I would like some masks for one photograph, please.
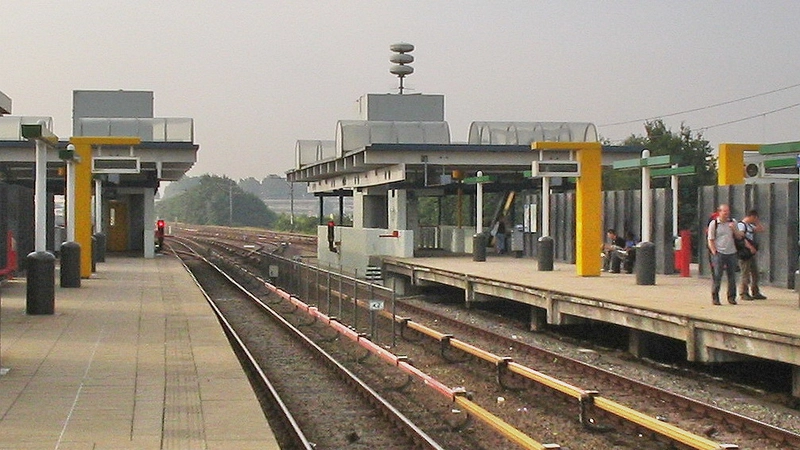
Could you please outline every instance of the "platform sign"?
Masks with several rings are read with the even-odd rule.
[[[539,160],[532,162],[532,168],[531,173],[532,177],[580,177],[580,163],[576,161],[550,160]]]
[[[369,309],[370,311],[374,311],[383,310],[384,308],[384,301],[382,300],[369,300]]]
[[[141,167],[140,158],[136,157],[119,157],[103,156],[92,158],[92,173],[97,174],[101,173],[124,174],[137,174],[141,172]]]

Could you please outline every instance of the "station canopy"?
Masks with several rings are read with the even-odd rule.
[[[533,142],[597,142],[598,138],[595,124],[584,122],[483,122],[477,121],[470,124],[468,143],[475,145],[529,145]]]
[[[322,161],[330,160],[336,158],[336,145],[334,140],[297,140],[295,148],[295,168],[301,168],[307,165]]]
[[[362,120],[342,120],[337,122],[336,133],[336,156],[341,157],[363,149],[373,144],[450,144],[450,130],[447,122],[370,121]]]

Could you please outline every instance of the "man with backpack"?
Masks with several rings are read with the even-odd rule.
[[[737,291],[736,280],[736,268],[738,264],[737,250],[735,240],[744,238],[744,233],[738,229],[736,222],[731,218],[729,204],[720,204],[717,210],[718,216],[709,222],[707,233],[707,243],[711,257],[711,263],[713,276],[712,293],[712,304],[720,305],[719,293],[723,273],[727,275],[727,300],[731,305],[736,305],[736,295]]]
[[[743,233],[744,237],[744,247],[738,252],[739,256],[739,265],[741,273],[741,278],[739,291],[741,300],[762,300],[767,298],[761,294],[758,284],[759,274],[756,255],[758,248],[755,238],[755,233],[764,231],[764,225],[760,222],[757,210],[751,209],[743,219],[737,225],[739,231]]]

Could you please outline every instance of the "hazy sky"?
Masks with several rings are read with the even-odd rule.
[[[366,1],[114,0],[80,1],[2,0],[0,7],[0,90],[13,99],[13,115],[52,115],[57,134],[65,139],[71,133],[71,106],[73,89],[154,90],[156,117],[193,117],[196,141],[202,148],[190,176],[209,172],[239,178],[285,172],[293,167],[296,139],[333,139],[337,119],[357,119],[355,100],[364,93],[396,92],[397,79],[388,73],[389,44],[401,41],[414,43],[415,73],[405,80],[412,92],[445,94],[445,113],[454,141],[465,141],[470,122],[478,120],[523,121],[589,121],[597,124],[601,136],[617,141],[643,132],[642,119],[713,105],[800,84],[800,1]],[[694,130],[753,116],[751,120],[704,130],[704,135],[715,146],[721,142],[779,142],[800,140],[800,104],[800,86],[747,100],[664,119],[676,131],[683,121]],[[625,121],[635,122],[613,126],[603,125]]]

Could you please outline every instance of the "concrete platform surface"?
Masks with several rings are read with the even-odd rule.
[[[29,316],[25,314],[25,279],[13,280],[0,287],[0,366],[8,371],[0,377],[0,449],[279,449],[246,377],[205,298],[177,259],[165,255],[150,259],[109,256],[91,279],[82,280],[82,288],[61,289],[56,279],[56,314],[49,316]]]
[[[790,364],[792,368],[791,394],[800,398],[800,308],[797,292],[782,288],[761,287],[768,300],[742,301],[732,306],[723,300],[723,305],[713,306],[711,300],[711,280],[694,277],[683,278],[677,275],[657,275],[656,285],[637,285],[635,275],[604,273],[596,277],[577,276],[574,265],[556,264],[553,271],[539,272],[535,260],[490,255],[485,262],[474,262],[471,257],[383,258],[382,264],[390,284],[399,282],[400,293],[413,292],[413,286],[430,285],[446,285],[463,289],[466,303],[501,298],[531,305],[530,328],[536,330],[548,325],[568,325],[588,320],[615,324],[627,328],[629,333],[629,351],[636,356],[645,356],[654,351],[648,333],[685,342],[687,360],[707,363],[740,361],[755,357]]]
[[[723,305],[714,307],[711,302],[711,278],[700,278],[695,275],[685,278],[678,275],[657,275],[655,285],[643,286],[636,284],[636,274],[601,273],[599,277],[582,277],[577,275],[574,265],[556,263],[552,272],[540,272],[534,259],[490,255],[485,262],[476,262],[470,257],[384,258],[391,266],[393,261],[416,267],[421,271],[430,270],[445,271],[488,280],[559,293],[561,294],[673,315],[695,318],[732,326],[763,331],[800,339],[800,306],[797,293],[787,289],[762,285],[761,290],[769,299],[754,301],[739,301],[737,305],[730,305],[725,302],[727,280],[723,279],[721,293]]]

